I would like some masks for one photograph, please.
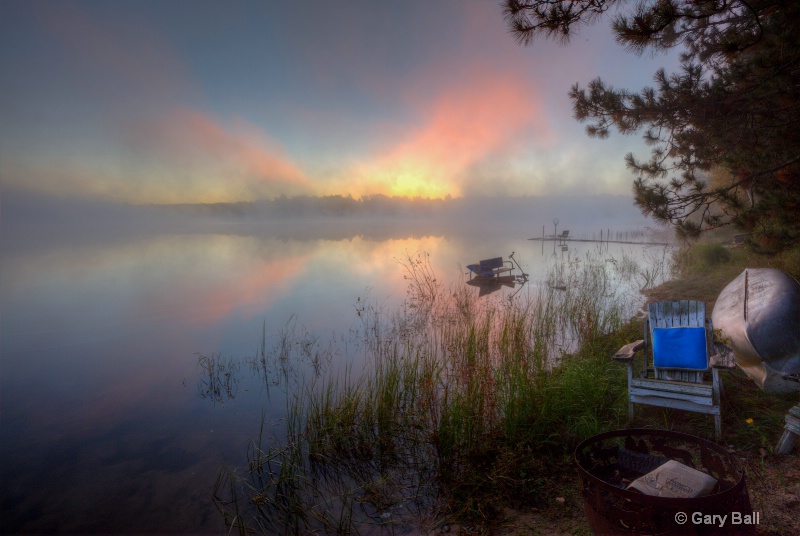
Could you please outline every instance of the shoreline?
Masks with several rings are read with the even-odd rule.
[[[761,514],[756,534],[761,535],[800,534],[800,517],[798,510],[800,498],[800,468],[798,448],[783,456],[774,455],[773,450],[783,432],[783,415],[798,401],[796,395],[773,395],[760,391],[739,369],[723,374],[726,395],[723,401],[723,444],[741,460],[746,472],[750,501],[753,511]],[[731,255],[719,254],[718,244],[699,244],[685,253],[696,257],[684,260],[685,265],[676,276],[655,287],[641,291],[644,298],[643,307],[652,302],[676,298],[704,300],[710,314],[721,290],[745,268],[769,267],[782,269],[797,279],[800,252],[781,257],[757,255],[737,245],[725,248]],[[562,492],[552,496],[545,507],[506,509],[502,520],[494,524],[485,534],[542,535],[591,534],[579,488],[577,471],[572,464],[564,464],[564,460],[553,459],[554,466],[561,466]],[[704,415],[639,406],[634,427],[664,428],[665,424],[672,429],[700,437],[710,437],[707,432],[713,429],[710,419]],[[644,320],[634,317],[624,324],[621,332],[641,333]],[[467,530],[454,534],[475,534]],[[704,252],[703,247],[714,253]]]

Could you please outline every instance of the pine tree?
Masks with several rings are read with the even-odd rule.
[[[506,0],[505,13],[512,32],[521,43],[530,44],[539,36],[567,41],[579,26],[609,17],[618,42],[632,52],[680,50],[680,68],[676,73],[655,72],[655,85],[636,92],[611,87],[598,78],[582,89],[577,84],[570,89],[575,118],[586,123],[589,136],[605,138],[613,128],[623,134],[640,133],[652,149],[648,158],[642,160],[628,153],[626,164],[635,175],[633,186],[635,202],[644,214],[675,225],[680,235],[694,237],[706,229],[735,224],[752,232],[758,244],[777,250],[800,242],[800,2],[767,0],[660,0],[633,2],[617,0]],[[725,169],[727,180],[710,181],[712,169]]]

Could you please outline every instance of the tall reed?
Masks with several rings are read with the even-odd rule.
[[[251,448],[247,475],[228,470],[219,479],[214,498],[230,523],[242,530],[251,528],[270,533],[367,533],[378,527],[435,524],[440,515],[468,515],[489,489],[496,496],[520,492],[536,497],[536,478],[521,477],[532,458],[562,455],[582,439],[618,423],[624,404],[624,374],[608,360],[609,348],[618,342],[613,336],[627,316],[623,301],[613,288],[614,265],[597,258],[574,259],[556,268],[567,289],[561,291],[543,284],[512,298],[479,298],[464,284],[446,287],[437,280],[425,254],[407,255],[400,260],[409,284],[406,303],[390,314],[365,304],[357,309],[363,324],[359,334],[364,364],[358,375],[351,370],[306,384],[289,399],[286,436],[263,446],[263,432]]]

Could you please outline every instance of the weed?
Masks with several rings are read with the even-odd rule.
[[[323,376],[302,386],[289,398],[286,436],[266,442],[262,432],[250,449],[247,476],[229,470],[218,482],[215,499],[229,523],[273,533],[368,532],[375,527],[408,527],[441,514],[459,517],[473,524],[487,523],[502,510],[501,503],[518,501],[522,497],[545,502],[548,465],[542,459],[565,456],[580,440],[620,424],[625,408],[625,373],[608,360],[609,353],[622,342],[618,333],[631,312],[617,291],[615,265],[595,257],[574,258],[552,268],[567,290],[556,290],[543,283],[527,296],[479,300],[466,284],[445,288],[437,279],[425,254],[408,254],[399,260],[409,285],[406,303],[392,314],[360,299],[356,309],[362,327],[354,332],[355,346],[364,353],[360,373]],[[286,352],[298,346],[284,334],[272,360],[287,368]]]

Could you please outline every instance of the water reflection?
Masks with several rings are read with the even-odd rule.
[[[212,354],[208,356],[200,355],[198,359],[198,367],[203,371],[197,388],[200,398],[211,400],[213,404],[222,404],[235,398],[238,391],[238,374],[242,363],[232,358],[224,358],[219,354]]]
[[[267,346],[266,323],[262,326],[262,333],[258,351],[251,355],[243,357],[224,356],[220,353],[197,354],[197,367],[200,372],[197,387],[198,397],[211,401],[212,405],[222,405],[235,399],[245,375],[255,379],[263,388],[266,399],[270,402],[276,389],[283,398],[289,393],[296,393],[300,385],[319,377],[330,370],[331,363],[342,355],[341,342],[332,339],[324,343],[317,333],[298,326],[296,315],[292,315],[286,325],[277,335],[277,339],[272,346]]]
[[[479,296],[482,297],[499,291],[505,287],[513,289],[516,287],[517,283],[512,279],[501,278],[494,280],[490,280],[472,279],[467,281],[466,284],[472,286],[479,288]],[[521,284],[519,290],[521,290]]]
[[[2,316],[0,331],[2,419],[0,423],[2,532],[220,532],[225,529],[208,496],[222,464],[239,464],[243,449],[263,421],[282,429],[289,382],[355,367],[370,319],[403,306],[408,288],[403,265],[404,253],[428,252],[430,268],[446,284],[462,285],[465,261],[514,250],[522,268],[537,279],[549,262],[525,236],[501,230],[483,235],[415,236],[399,233],[373,240],[353,233],[336,239],[277,237],[262,230],[225,234],[218,229],[207,233],[128,234],[123,236],[42,237],[40,242],[4,236],[0,269]],[[533,292],[530,285],[503,286],[495,295]],[[198,354],[207,356],[198,368]]]
[[[537,285],[538,296],[517,302],[514,293],[479,301],[467,284],[443,285],[432,268],[430,254],[406,254],[400,261],[408,290],[402,306],[389,315],[358,299],[355,312],[363,322],[364,357],[354,362],[355,375],[325,377],[320,383],[298,384],[288,398],[285,426],[272,435],[261,433],[247,451],[247,463],[235,472],[222,471],[213,495],[228,524],[243,532],[249,522],[270,533],[382,533],[426,528],[428,521],[440,519],[437,484],[486,454],[479,446],[505,434],[528,438],[533,445],[552,437],[553,429],[565,416],[555,416],[553,421],[539,420],[544,411],[528,402],[544,395],[534,391],[556,392],[557,378],[574,376],[548,373],[559,363],[586,363],[587,354],[571,361],[566,358],[582,344],[612,333],[640,302],[629,296],[631,276],[640,268],[623,253],[621,262],[597,252],[550,265],[549,278],[565,282],[556,294],[552,285]],[[493,258],[469,267],[478,276],[466,282],[511,288],[501,259]],[[600,370],[609,371],[604,357],[592,354],[601,363]]]

